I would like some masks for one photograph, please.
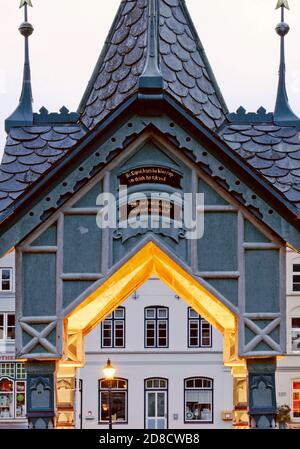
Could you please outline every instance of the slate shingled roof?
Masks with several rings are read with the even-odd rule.
[[[254,168],[260,172],[268,181],[292,203],[300,210],[300,141],[299,132],[296,127],[281,126],[271,123],[237,124],[233,123],[224,127],[220,134],[224,141]]]
[[[201,43],[193,25],[185,4],[182,0],[158,0],[159,22],[156,44],[158,46],[160,70],[164,81],[165,90],[199,118],[201,122],[211,129],[217,129],[224,120],[227,112],[227,108],[218,87]],[[147,58],[149,0],[126,0],[122,2],[116,18],[87,90],[80,105],[80,111],[82,115],[82,121],[87,128],[91,129],[127,98],[138,90],[139,76],[143,73]]]
[[[12,128],[7,139],[5,150],[0,169],[0,212],[4,211],[13,201],[17,198],[35,181],[43,174],[47,171],[73,147],[84,134],[84,131],[77,125],[57,126],[46,126],[36,126],[20,128]]]
[[[159,63],[165,90],[213,132],[217,132],[224,141],[277,189],[286,198],[300,210],[300,146],[299,135],[296,127],[275,125],[272,121],[258,123],[258,117],[247,123],[230,122],[232,114],[227,115],[227,109],[183,0],[156,0],[159,7],[158,28],[156,42],[159,53]],[[120,7],[95,70],[80,106],[81,117],[78,124],[44,124],[10,129],[0,170],[0,214],[65,155],[71,152],[87,131],[92,129],[111,112],[138,90],[140,76],[144,70],[147,58],[149,23],[149,5],[151,0],[122,0]]]

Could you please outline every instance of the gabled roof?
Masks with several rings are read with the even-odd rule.
[[[10,127],[0,171],[0,222],[18,207],[17,199],[21,199],[57,166],[63,165],[76,153],[83,139],[87,141],[110,121],[111,117],[121,115],[122,110],[138,99],[148,99],[141,87],[141,78],[162,77],[161,92],[151,92],[152,98],[172,99],[172,104],[178,114],[187,113],[191,119],[207,128],[213,137],[216,132],[232,151],[248,162],[254,173],[268,181],[270,188],[277,192],[285,205],[291,205],[295,215],[295,206],[300,212],[300,148],[299,133],[300,121],[294,126],[276,121],[273,114],[266,114],[262,108],[255,114],[246,114],[242,107],[237,114],[229,114],[210,67],[183,0],[123,0],[121,4],[106,43],[79,109],[80,114],[69,114],[65,108],[60,109],[61,114],[50,114],[43,108],[40,114],[32,114],[33,126]],[[158,58],[150,68],[150,58]]]
[[[228,111],[215,79],[204,50],[183,0],[123,0],[109,34],[104,48],[79,108],[82,121],[87,128],[91,129],[127,98],[139,89],[139,78],[146,68],[147,58],[151,49],[149,45],[151,30],[151,3],[154,2],[153,9],[157,23],[154,33],[153,42],[158,54],[158,67],[162,76],[164,89],[194,114],[207,126],[212,129],[218,128],[224,120]]]

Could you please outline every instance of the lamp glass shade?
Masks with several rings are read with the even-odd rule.
[[[104,375],[105,379],[110,380],[112,380],[114,378],[116,370],[111,363],[111,362],[112,361],[108,360],[106,365],[103,370]]]

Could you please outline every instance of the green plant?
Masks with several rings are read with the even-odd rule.
[[[289,423],[291,420],[291,414],[290,416],[291,408],[287,405],[283,405],[277,408],[277,422],[280,423]]]

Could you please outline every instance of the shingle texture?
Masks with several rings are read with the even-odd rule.
[[[0,169],[0,212],[4,211],[13,201],[17,198],[35,181],[43,174],[47,171],[73,147],[84,134],[83,130],[77,125],[68,126],[36,126],[20,128],[12,128],[7,139],[5,150]]]
[[[230,122],[231,116],[226,118],[227,110],[208,62],[183,0],[157,0],[158,9],[156,41],[160,70],[163,78],[165,91],[172,96],[210,129],[219,133],[220,137],[236,152],[244,159],[276,189],[300,210],[300,145],[299,134],[296,127],[278,126],[271,122],[252,123]],[[138,90],[140,76],[144,71],[147,58],[149,26],[149,8],[150,0],[123,0],[87,90],[80,107],[81,113],[80,124],[62,125],[43,125],[10,129],[0,170],[0,214],[8,207],[55,164],[74,148],[87,131],[92,129],[111,112]],[[238,115],[246,117],[242,110]],[[257,116],[251,122],[261,120]],[[266,112],[259,111],[260,116]]]
[[[201,122],[212,129],[216,129],[224,121],[227,110],[200,42],[184,4],[181,0],[158,0],[158,31],[155,37],[159,55],[159,63],[165,90],[199,118]],[[108,37],[106,46],[100,59],[86,95],[86,99],[81,106],[82,112],[82,121],[90,130],[113,110],[138,89],[139,77],[144,71],[147,56],[149,1],[145,0],[128,0],[123,2],[118,13],[116,21]]]
[[[243,158],[247,160],[250,165],[259,172],[287,199],[292,203],[300,210],[300,142],[299,133],[295,127],[282,126],[278,126],[272,123],[255,124],[229,124],[222,130],[221,135],[225,142]]]

